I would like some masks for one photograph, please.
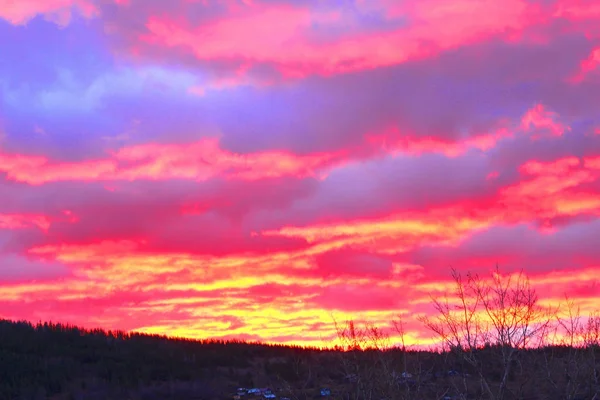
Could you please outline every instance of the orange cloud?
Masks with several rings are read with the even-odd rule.
[[[389,253],[394,253],[407,250],[419,245],[430,243],[456,243],[472,231],[490,226],[487,221],[479,221],[469,218],[457,218],[456,214],[447,213],[444,218],[445,211],[437,210],[421,215],[400,214],[377,220],[349,222],[306,227],[285,227],[279,230],[262,232],[263,235],[269,236],[278,235],[286,237],[301,237],[314,244],[315,251],[325,251],[348,246],[367,249],[374,252]]]

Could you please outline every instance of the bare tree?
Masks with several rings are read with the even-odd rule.
[[[481,299],[476,290],[478,286],[474,276],[469,273],[464,278],[457,270],[452,269],[451,274],[454,281],[453,300],[452,304],[447,294],[443,299],[432,298],[433,305],[438,314],[436,317],[423,317],[418,319],[439,338],[443,349],[450,352],[469,365],[477,372],[482,389],[489,394],[490,398],[495,398],[494,394],[484,373],[482,363],[478,356],[477,350],[487,342],[486,327],[479,312],[481,307]],[[463,387],[455,389],[465,397],[468,391],[468,383],[463,373]]]
[[[600,311],[595,311],[589,315],[583,329],[582,336],[582,343],[587,355],[586,359],[590,374],[590,394],[592,394],[594,399],[600,399]]]
[[[477,278],[473,279],[476,295],[480,300],[487,317],[491,322],[491,327],[488,331],[491,341],[500,351],[503,370],[502,377],[496,392],[496,399],[504,399],[507,388],[508,379],[515,359],[519,350],[533,345],[537,345],[543,341],[539,334],[546,331],[546,327],[550,324],[552,312],[541,307],[538,303],[538,296],[536,292],[531,286],[528,277],[521,271],[515,275],[502,275],[497,266],[492,275],[492,284],[486,285],[484,280]]]
[[[387,366],[382,356],[382,352],[388,347],[388,336],[378,328],[371,324],[365,323],[362,327],[357,325],[353,320],[346,321],[344,325],[340,325],[334,318],[334,323],[343,352],[341,353],[342,369],[343,373],[348,380],[352,389],[351,394],[353,399],[371,399],[376,397],[376,390],[375,380],[381,376],[377,373],[382,369],[387,369]]]
[[[400,313],[392,322],[395,331],[399,335],[403,361],[403,370],[408,372],[407,357],[407,353],[406,342],[405,337],[406,339],[406,334],[404,320],[404,316]]]
[[[581,315],[580,308],[565,294],[565,302],[560,305],[555,316],[556,322],[553,328],[552,340],[542,353],[545,365],[547,379],[550,383],[555,393],[560,393],[567,400],[571,400],[575,398],[582,388],[582,381],[585,375],[581,347],[581,336],[584,328]]]
[[[593,311],[589,316],[582,335],[582,339],[584,346],[589,347],[600,348],[600,311]]]
[[[568,297],[556,309],[543,307],[534,288],[523,271],[511,274],[502,274],[497,266],[488,277],[470,273],[462,274],[452,269],[453,290],[442,297],[431,297],[436,315],[418,318],[439,340],[441,354],[438,358],[448,369],[440,380],[431,372],[440,365],[437,360],[426,372],[416,354],[408,355],[404,317],[400,315],[390,323],[390,327],[399,337],[400,343],[392,346],[389,333],[369,323],[359,325],[351,320],[342,325],[335,322],[338,338],[341,342],[343,371],[352,381],[347,399],[380,399],[439,398],[457,394],[461,399],[474,398],[495,400],[522,399],[548,391],[543,395],[572,400],[578,398],[600,399],[600,313],[594,313],[585,319],[576,303]],[[422,376],[427,376],[429,380],[423,384]],[[391,352],[399,358],[390,357]]]
[[[413,392],[408,398],[420,398],[422,390],[423,390],[427,380],[433,375],[433,367],[424,368],[418,352],[413,353],[412,362],[409,363],[409,350],[410,346],[407,347],[406,338],[405,315],[399,313],[392,321],[392,325],[393,329],[397,334],[399,338],[399,348],[402,359],[402,373],[400,382],[402,382],[406,393]]]
[[[393,345],[390,336],[390,332],[376,326],[369,322],[364,323],[359,326],[351,320],[342,325],[335,322],[339,340],[344,351],[342,355],[342,365],[344,374],[349,379],[352,389],[352,399],[411,399],[420,392],[420,386],[412,378],[412,374],[407,374],[407,367],[405,335],[402,317],[398,316],[391,323],[392,327],[400,336],[402,348]],[[403,370],[400,374],[397,370],[398,353],[402,356]],[[410,375],[411,379],[407,379]]]
[[[434,307],[438,314],[435,318],[426,317],[420,319],[440,340],[444,347],[457,355],[477,372],[482,390],[490,399],[499,400],[505,399],[511,372],[520,350],[542,342],[542,338],[550,322],[549,318],[550,312],[539,305],[537,294],[522,271],[515,275],[502,275],[497,266],[488,281],[475,274],[467,273],[465,278],[455,270],[451,270],[455,286],[452,303],[447,297],[443,300],[432,298]],[[499,379],[492,381],[485,370],[493,365],[498,364],[502,367]],[[463,376],[463,384],[464,395],[469,391],[467,379]],[[487,360],[484,356],[493,350],[494,360]],[[481,352],[484,347],[490,351]]]

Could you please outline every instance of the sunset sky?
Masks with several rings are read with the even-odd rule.
[[[216,337],[316,345],[329,344],[335,335],[332,319],[367,319],[384,327],[396,313],[406,313],[410,343],[425,343],[431,338],[415,317],[431,313],[431,298],[449,289],[450,267],[487,274],[497,263],[504,272],[525,269],[545,304],[554,304],[567,292],[586,311],[598,306],[600,291],[600,1],[585,0],[0,0],[0,318],[46,321],[201,338]]]

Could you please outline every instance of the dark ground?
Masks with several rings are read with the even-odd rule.
[[[356,399],[436,399],[451,398],[486,399],[491,397],[482,387],[479,371],[483,371],[486,381],[494,385],[500,381],[504,368],[498,361],[498,349],[487,348],[480,350],[481,369],[467,364],[459,353],[405,352],[400,350],[347,352],[234,342],[182,340],[157,336],[95,330],[90,331],[58,324],[39,324],[35,326],[24,322],[0,321],[0,399],[84,399],[88,400],[215,399],[231,398],[237,387],[271,387],[277,395],[300,399],[319,398],[319,388],[331,388],[333,398]],[[585,349],[558,347],[520,351],[508,376],[509,384],[503,399],[593,399],[600,400],[599,374],[600,368],[600,348],[593,346]],[[402,376],[403,370],[411,374]]]

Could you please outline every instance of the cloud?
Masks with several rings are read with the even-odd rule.
[[[41,261],[22,256],[11,254],[4,254],[0,253],[0,283],[4,284],[9,283],[32,281],[46,281],[64,277],[70,275],[70,271],[66,265],[55,262],[49,262]]]
[[[435,154],[429,154],[418,157],[406,156],[387,157],[366,161],[356,162],[334,170],[321,182],[313,196],[298,199],[291,208],[294,224],[301,224],[309,221],[329,219],[348,219],[371,216],[381,216],[399,211],[420,210],[452,204],[463,201],[484,201],[493,197],[501,184],[511,177],[504,178],[488,183],[484,181],[488,171],[492,171],[485,156],[475,153],[471,153],[459,158],[449,158]]]
[[[503,269],[513,271],[523,268],[530,273],[535,274],[567,268],[574,270],[584,269],[591,265],[595,265],[598,255],[593,238],[600,226],[597,220],[585,222],[575,223],[554,233],[542,233],[538,230],[525,224],[509,227],[494,227],[470,237],[458,246],[425,246],[407,254],[405,261],[426,265],[433,270],[443,270],[452,267],[461,269],[488,270],[497,264]]]
[[[102,181],[174,179],[187,179],[202,181],[224,174],[231,179],[255,180],[285,176],[315,176],[319,168],[330,166],[341,160],[337,154],[317,154],[300,156],[284,151],[261,152],[253,154],[237,154],[221,149],[218,138],[208,138],[194,143],[176,144],[149,143],[142,145],[124,146],[102,159],[96,159],[77,162],[55,162],[43,156],[30,156],[18,154],[0,154],[0,172],[4,172],[9,180],[36,185],[58,181]]]
[[[207,1],[118,0],[24,2],[8,7],[0,1],[0,108],[0,308],[6,318],[62,321],[84,325],[193,337],[243,338],[301,344],[324,344],[336,336],[331,313],[338,319],[367,319],[385,327],[397,312],[406,313],[411,342],[430,343],[426,333],[414,316],[432,313],[430,298],[450,290],[449,267],[486,273],[497,264],[511,272],[524,267],[544,304],[556,304],[567,290],[586,312],[597,306],[598,253],[594,245],[600,213],[599,81],[596,54],[600,45],[600,7],[574,0],[444,1],[297,1],[293,0]]]
[[[46,230],[49,228],[50,224],[49,218],[43,215],[20,215],[0,214],[0,229],[16,229],[34,226],[44,230]]]
[[[147,33],[141,37],[145,43],[164,48],[184,48],[200,60],[238,59],[252,62],[277,64],[283,76],[300,76],[314,72],[327,74],[392,65],[414,58],[418,58],[447,49],[481,40],[508,30],[523,30],[535,16],[534,11],[526,2],[515,0],[499,9],[494,1],[483,4],[466,1],[452,7],[425,6],[413,1],[404,4],[402,17],[411,21],[395,30],[365,31],[358,29],[332,39],[327,38],[320,42],[314,40],[314,26],[323,23],[335,27],[344,15],[344,7],[333,8],[301,7],[296,3],[270,4],[265,1],[231,7],[226,16],[220,15],[200,24],[195,21],[181,21],[168,16],[149,13],[146,25]],[[271,35],[272,29],[276,29],[279,35]],[[397,48],[404,48],[402,52],[393,51]],[[490,13],[490,8],[495,8],[496,12]],[[256,46],[247,46],[248,41]]]
[[[404,300],[397,296],[396,290],[386,290],[382,288],[372,288],[356,285],[340,285],[327,288],[314,300],[318,306],[334,311],[355,312],[390,310],[398,310]]]
[[[522,119],[522,126],[525,131],[531,132],[532,130],[545,131],[554,136],[562,136],[566,131],[570,130],[570,127],[556,121],[556,113],[546,110],[543,105],[538,104],[526,112]],[[531,137],[535,139],[539,138],[538,134]]]
[[[597,93],[587,86],[573,86],[561,81],[577,68],[577,59],[584,56],[592,44],[584,38],[572,36],[560,39],[545,47],[516,43],[493,42],[450,51],[433,58],[380,69],[324,78],[308,78],[300,83],[263,89],[259,91],[240,91],[238,95],[211,103],[210,108],[222,131],[224,147],[235,151],[248,152],[271,148],[288,148],[304,153],[315,151],[358,147],[368,152],[368,138],[376,148],[385,145],[391,150],[413,153],[435,151],[457,156],[471,149],[490,150],[503,140],[522,131],[521,122],[523,115],[537,103],[554,113],[556,119],[566,113],[572,120],[556,122],[574,126],[593,115],[589,107],[597,98]],[[232,120],[221,109],[225,106],[239,110],[244,119]],[[569,55],[556,63],[556,56],[567,51]],[[252,110],[246,107],[248,97],[253,99]],[[267,109],[272,114],[268,120],[263,117]]]
[[[109,96],[116,97],[141,96],[150,91],[155,90],[160,92],[164,95],[168,95],[178,90],[182,93],[197,80],[192,75],[184,72],[175,73],[157,68],[150,67],[146,69],[132,69],[126,68],[98,77],[85,86],[77,81],[70,70],[57,70],[57,77],[54,83],[54,90],[46,89],[37,93],[31,93],[25,90],[9,93],[9,104],[15,107],[21,107],[34,96],[38,107],[47,112],[69,113],[88,112],[95,112],[102,106],[105,98]]]
[[[84,0],[25,0],[17,2],[10,0],[2,0],[0,3],[0,17],[15,25],[23,25],[36,16],[42,14],[48,19],[60,25],[67,25],[70,21],[72,17],[72,10],[76,9],[79,13],[87,18],[95,16],[99,11],[92,1]]]
[[[332,277],[336,278],[345,276],[380,279],[392,278],[393,266],[392,261],[383,257],[368,253],[363,253],[349,249],[340,249],[321,254],[316,257],[316,267],[314,271],[316,275],[325,279]]]
[[[575,83],[580,83],[588,78],[588,75],[597,71],[600,65],[600,48],[593,49],[588,58],[582,61],[578,73],[571,78]]]

